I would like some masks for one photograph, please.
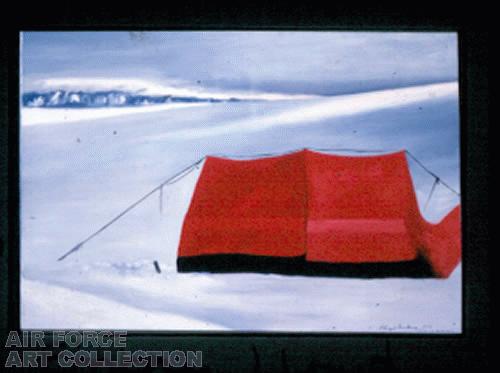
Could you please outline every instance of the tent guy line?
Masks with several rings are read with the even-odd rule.
[[[432,186],[429,194],[428,197],[424,206],[424,211],[426,210],[428,205],[430,201],[434,191],[436,187],[439,183],[439,178],[435,178],[434,182]]]
[[[57,259],[57,261],[61,261],[73,253],[77,251],[86,243],[106,229],[153,194],[158,191],[160,192],[160,213],[162,210],[162,194],[164,186],[171,185],[181,180],[196,168],[209,156],[214,156],[232,158],[251,158],[270,157],[289,154],[302,150],[308,149],[321,152],[341,152],[364,153],[390,153],[391,151],[378,149],[374,150],[364,149],[336,148],[300,148],[278,153],[258,153],[250,155],[209,154],[204,156],[167,179],[130,205],[116,216],[96,231],[77,244]],[[409,155],[420,167],[435,179],[425,206],[426,208],[437,184],[440,183],[445,187],[455,194],[460,197],[460,193],[441,180],[441,178],[431,171],[425,166],[411,153],[407,150],[404,152]]]
[[[440,183],[455,194],[460,197],[460,193],[454,189],[446,183],[438,176],[433,172],[431,171],[418,160],[412,153],[407,150],[405,150],[406,154],[407,154],[422,168],[428,173],[435,178],[436,182],[436,183]]]
[[[67,252],[57,259],[61,261],[69,255],[79,250],[83,245],[96,236],[122,217],[127,213],[149,197],[159,190],[160,190],[166,185],[170,185],[180,180],[190,172],[194,168],[198,166],[205,158],[205,156],[197,161],[166,180],[129,206],[119,214],[99,229],[90,235]]]

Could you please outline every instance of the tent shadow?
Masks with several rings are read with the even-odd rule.
[[[361,278],[365,279],[380,278],[431,278],[435,277],[429,265],[422,257],[418,257],[414,260],[397,262],[355,263],[323,263],[306,261],[305,256],[291,257],[287,258],[281,257],[260,256],[237,254],[218,254],[214,255],[204,255],[189,257],[178,257],[177,262],[178,272],[238,273],[252,273],[331,277]]]

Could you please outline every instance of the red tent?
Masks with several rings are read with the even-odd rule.
[[[348,273],[363,277],[395,275],[448,277],[461,259],[460,206],[455,207],[439,224],[429,224],[420,214],[404,151],[380,156],[338,156],[304,150],[287,155],[250,160],[235,160],[213,157],[207,157],[184,222],[178,254],[178,267],[180,271],[245,271],[317,274],[341,274]]]

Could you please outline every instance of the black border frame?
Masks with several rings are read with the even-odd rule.
[[[490,280],[491,276],[487,214],[488,198],[488,142],[489,118],[488,81],[489,59],[488,30],[479,30],[472,25],[477,15],[471,12],[467,17],[447,12],[426,14],[425,9],[400,11],[365,8],[364,12],[315,10],[306,5],[284,11],[276,6],[269,5],[262,8],[223,10],[203,5],[196,9],[187,4],[171,10],[134,10],[131,16],[112,6],[93,9],[94,13],[71,5],[50,13],[48,9],[34,9],[22,15],[11,15],[15,25],[9,27],[1,42],[0,89],[1,117],[0,136],[0,240],[0,327],[3,346],[8,330],[19,330],[20,313],[19,292],[19,250],[20,246],[19,195],[19,31],[94,30],[278,30],[445,31],[458,32],[459,46],[461,153],[461,176],[463,231],[463,333],[450,335],[416,334],[326,333],[257,333],[129,332],[127,347],[131,349],[201,349],[204,353],[204,365],[217,371],[236,370],[265,371],[297,366],[319,369],[367,370],[379,366],[407,371],[466,368],[486,368],[490,365],[488,351],[491,332]]]

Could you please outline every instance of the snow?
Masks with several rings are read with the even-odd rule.
[[[160,104],[152,106],[124,107],[125,108],[88,108],[84,109],[66,108],[43,108],[29,107],[23,108],[21,113],[22,117],[22,125],[26,126],[41,125],[39,124],[50,125],[65,124],[75,122],[113,117],[126,115],[147,113],[205,105],[202,103],[169,103],[167,104]],[[32,105],[34,106],[41,106],[42,103]],[[36,100],[43,100],[39,96]]]
[[[259,131],[279,126],[288,126],[292,125],[301,126],[306,125],[311,122],[353,115],[378,110],[382,110],[423,101],[431,97],[436,99],[458,93],[458,87],[456,83],[442,83],[413,87],[347,95],[319,99],[313,104],[307,101],[297,102],[296,109],[280,111],[272,115],[265,114],[260,117],[245,118],[239,121],[209,127],[205,129],[181,129],[174,131],[170,131],[161,136],[162,139],[169,138],[181,140],[224,135],[232,133]]]
[[[154,195],[62,262],[57,261],[58,257],[169,177],[207,154],[226,154],[245,155],[270,152],[282,152],[303,147],[408,150],[455,189],[460,191],[457,83],[448,83],[325,98],[251,102],[228,102],[202,105],[101,109],[58,109],[22,108],[21,121],[21,328],[167,330],[307,331],[461,333],[461,265],[446,279],[354,279],[253,274],[176,273],[175,261],[182,222],[203,164],[178,182],[163,188],[163,205],[160,212],[158,193]],[[459,198],[439,184],[424,215],[430,221],[437,222],[459,202]],[[419,204],[422,210],[434,180],[409,159]],[[157,274],[152,263],[159,261],[162,272]]]
[[[200,330],[224,330],[223,326],[197,320],[165,312],[157,312],[127,305],[122,302],[111,301],[105,298],[55,285],[36,281],[24,280],[23,285],[23,294],[26,298],[22,310],[22,318],[29,317],[37,329],[60,329],[62,324],[66,329],[104,329],[125,330],[130,329],[130,319],[140,323],[143,329],[154,329],[165,323],[169,323],[171,330],[182,330],[193,328]],[[51,294],[51,302],[46,302],[47,293]],[[58,310],[57,318],[54,317],[54,309]],[[79,300],[76,302],[68,302],[68,299]]]

